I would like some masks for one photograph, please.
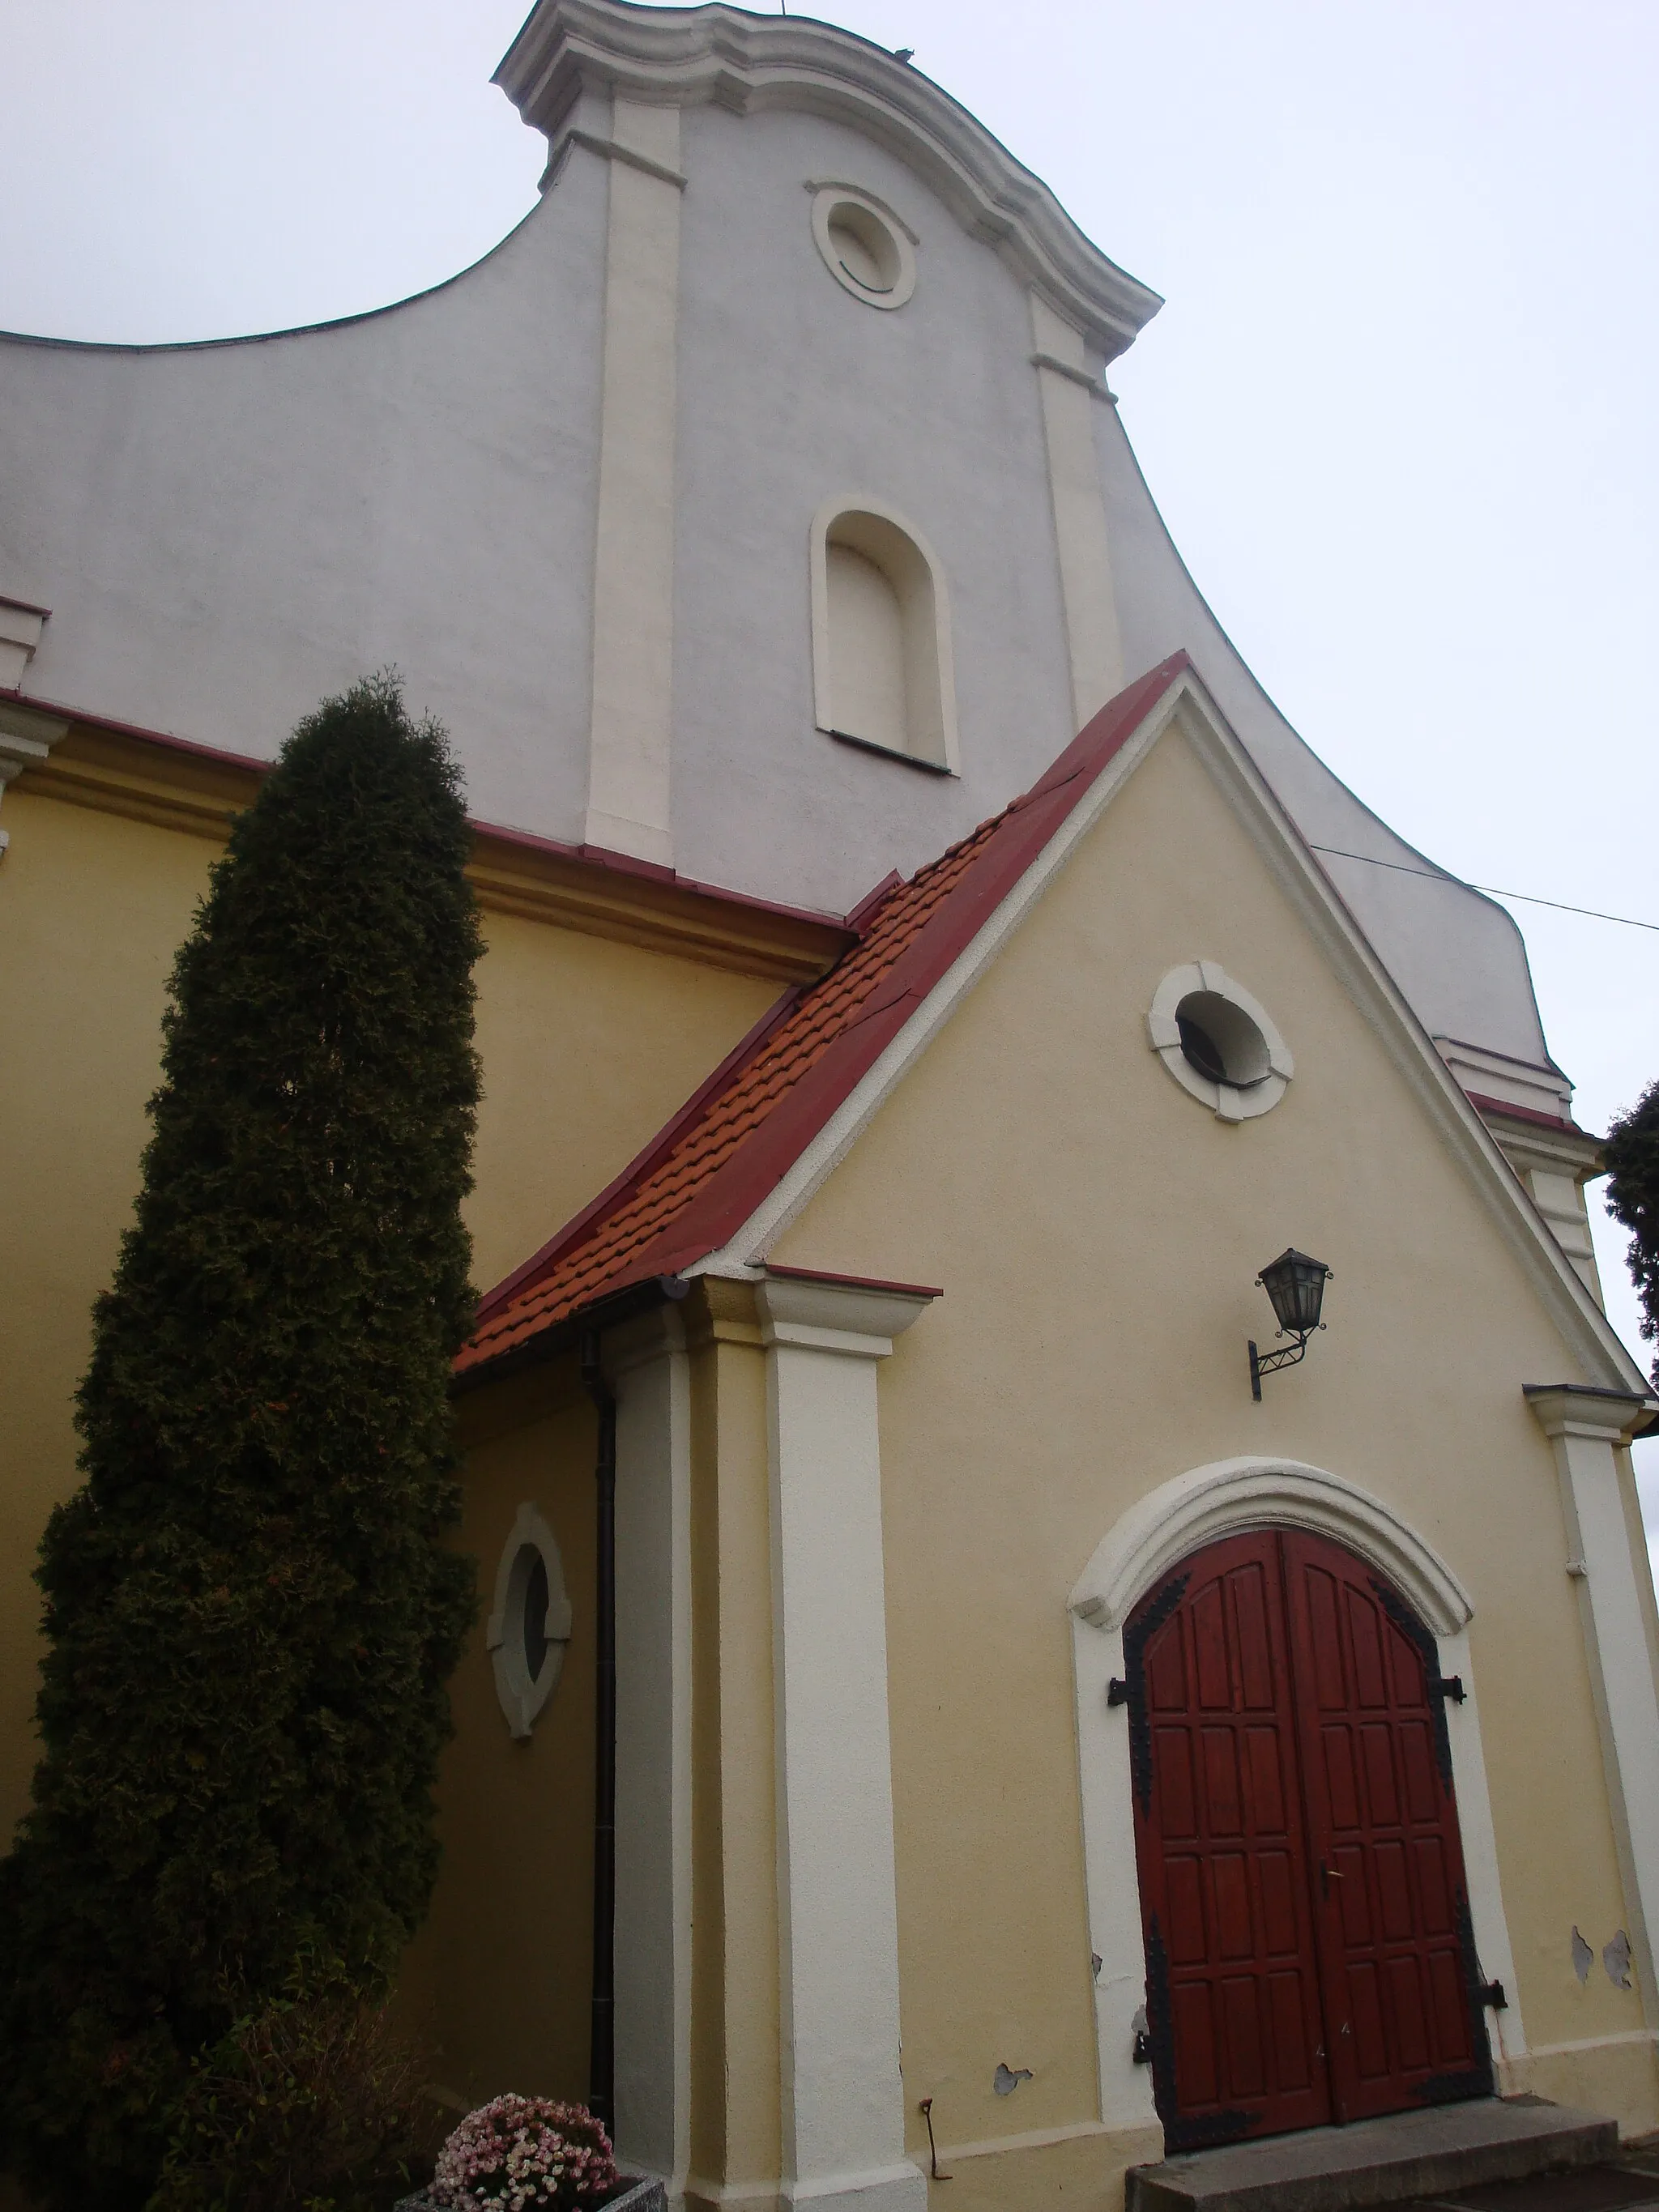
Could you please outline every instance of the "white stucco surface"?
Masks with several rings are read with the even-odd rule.
[[[649,854],[696,878],[791,903],[845,911],[891,867],[908,872],[1037,778],[1074,732],[1075,639],[1095,594],[1097,636],[1119,638],[1126,680],[1183,647],[1304,835],[1316,842],[1419,865],[1279,717],[1209,613],[1163,527],[1112,404],[1073,381],[1063,396],[1034,360],[1033,328],[1073,327],[1086,373],[1100,369],[1158,303],[1072,228],[1043,188],[939,91],[864,41],[802,20],[618,8],[606,0],[544,0],[503,66],[502,82],[553,141],[552,180],[538,207],[489,258],[434,293],[343,325],[218,344],[140,349],[0,339],[0,595],[51,609],[21,696],[264,757],[319,696],[388,663],[453,732],[477,817],[576,844],[601,820],[592,667],[630,668],[613,576],[595,633],[595,547],[619,543],[599,506],[602,419],[615,406],[623,301],[606,298],[615,194],[643,190],[645,173],[602,150],[613,137],[612,96],[680,108],[678,258],[664,257],[673,373],[629,386],[635,407],[668,392],[676,418],[642,443],[636,504],[657,504],[672,526],[665,559],[640,579],[640,639],[666,670],[668,826]],[[942,563],[951,611],[960,773],[948,778],[840,744],[814,727],[810,531],[826,500],[860,492],[910,516]],[[1504,910],[1471,892],[1332,858],[1323,863],[1429,1031],[1547,1064],[1520,935]],[[901,309],[878,313],[833,279],[812,240],[812,186],[830,179],[872,193],[915,233],[917,286]],[[1107,538],[1062,573],[1078,440],[1055,456],[1054,422],[1076,415],[1087,404]]]

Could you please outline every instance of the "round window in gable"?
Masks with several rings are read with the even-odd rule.
[[[487,1625],[486,1644],[491,1656],[498,1698],[514,1738],[526,1739],[558,1680],[572,1626],[572,1610],[565,1589],[559,1547],[545,1522],[532,1504],[521,1504],[502,1553],[496,1579],[494,1607]]]
[[[844,289],[869,306],[891,310],[903,306],[915,292],[916,276],[914,234],[884,204],[857,188],[840,184],[814,184],[811,217],[813,237],[823,263]]]
[[[1212,961],[1204,960],[1173,969],[1161,981],[1146,1018],[1150,1043],[1174,1079],[1227,1122],[1259,1117],[1279,1102],[1293,1073],[1293,1060],[1285,1041],[1259,1001]]]

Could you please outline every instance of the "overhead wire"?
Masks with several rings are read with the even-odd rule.
[[[1576,915],[1659,933],[1659,923],[1606,913],[1539,896],[1466,881],[1440,872],[1417,868],[1364,854],[1315,843],[1309,848],[1315,852],[1341,857],[1433,881],[1450,884],[1494,896],[1516,900]]]

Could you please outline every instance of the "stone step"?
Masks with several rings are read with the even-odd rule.
[[[1350,2212],[1350,2208],[1382,2206],[1607,2159],[1618,2152],[1616,2122],[1538,2098],[1475,2100],[1180,2154],[1155,2166],[1132,2168],[1126,2179],[1126,2212]]]

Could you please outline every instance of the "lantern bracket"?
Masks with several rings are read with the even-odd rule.
[[[1254,1340],[1247,1342],[1253,1401],[1261,1401],[1261,1377],[1302,1361],[1311,1334],[1325,1326],[1320,1316],[1324,1287],[1333,1272],[1323,1263],[1291,1247],[1259,1275],[1256,1282],[1267,1291],[1280,1326],[1277,1335],[1292,1340],[1280,1349],[1261,1353]]]
[[[1279,1350],[1260,1354],[1255,1340],[1248,1340],[1252,1397],[1256,1402],[1261,1400],[1261,1377],[1301,1361],[1304,1356],[1308,1339],[1313,1331],[1297,1333],[1295,1343]]]

